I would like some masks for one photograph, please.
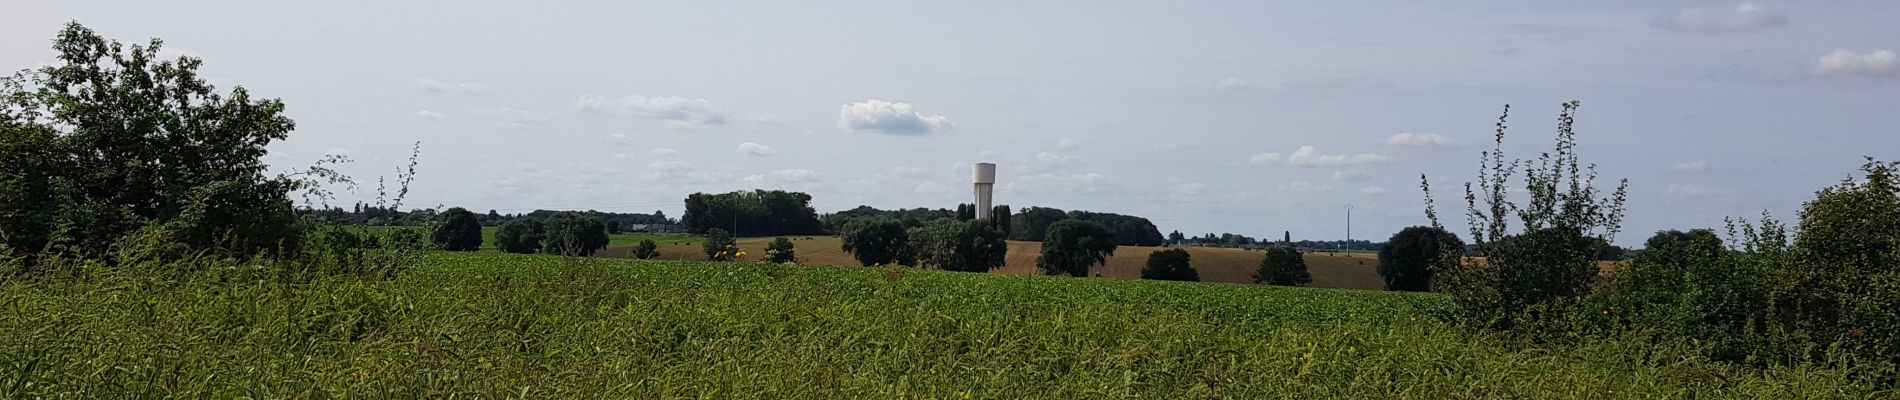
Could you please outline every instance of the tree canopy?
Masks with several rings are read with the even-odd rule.
[[[1103,263],[1116,249],[1113,233],[1099,223],[1081,220],[1063,220],[1049,224],[1037,263],[1040,270],[1049,275],[1065,274],[1078,277],[1086,276],[1092,265]]]
[[[1424,226],[1416,226],[1403,229],[1391,237],[1380,251],[1377,271],[1384,280],[1387,291],[1429,291],[1434,270],[1446,267],[1456,267],[1455,263],[1462,252],[1464,243],[1452,233],[1440,228]]]
[[[902,259],[908,243],[908,234],[903,224],[896,220],[888,217],[873,217],[867,218],[855,219],[845,225],[841,233],[842,250],[852,254],[863,266],[869,266],[883,264],[897,264]]]
[[[1146,262],[1145,266],[1141,271],[1142,279],[1188,281],[1199,281],[1198,272],[1191,266],[1191,256],[1187,250],[1178,248],[1159,250],[1151,253]]]
[[[811,198],[810,194],[777,190],[756,190],[715,194],[695,193],[688,196],[685,201],[686,212],[680,221],[690,233],[702,234],[713,228],[724,229],[736,236],[814,235],[823,233],[823,226],[819,221],[815,210],[810,206]]]
[[[477,221],[475,214],[463,208],[457,207],[449,209],[440,215],[441,223],[433,234],[433,241],[448,251],[475,251],[480,249],[483,241],[482,225]]]
[[[1281,286],[1305,286],[1311,282],[1311,275],[1307,268],[1301,253],[1296,248],[1277,246],[1268,250],[1253,278],[1255,282]]]

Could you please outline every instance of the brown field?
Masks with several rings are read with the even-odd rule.
[[[1361,253],[1320,253],[1306,254],[1305,259],[1313,278],[1312,287],[1383,290],[1383,282],[1376,272],[1377,254]],[[1265,252],[1226,248],[1185,247],[1191,253],[1193,265],[1204,282],[1252,283],[1251,276],[1264,256]],[[843,252],[838,238],[833,236],[793,237],[800,264],[855,266],[859,263],[847,253]],[[1118,248],[1105,267],[1095,267],[1102,277],[1137,279],[1149,253],[1162,248],[1124,246]],[[1008,274],[1036,274],[1035,260],[1040,251],[1040,243],[1012,241],[1005,266],[998,272]],[[705,261],[698,238],[683,236],[674,241],[658,241],[661,260]],[[740,238],[737,244],[755,260],[764,256],[764,246],[773,238]],[[632,247],[628,245],[613,245],[602,252],[608,257],[628,257]]]

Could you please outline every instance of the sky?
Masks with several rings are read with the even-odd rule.
[[[1757,218],[1765,211],[1789,222],[1814,191],[1847,178],[1869,157],[1900,161],[1900,1],[1819,1],[1376,2],[1102,1],[525,2],[509,1],[375,2],[87,2],[12,0],[0,16],[0,70],[17,71],[53,62],[50,41],[68,20],[127,43],[162,37],[168,54],[202,57],[209,82],[283,100],[298,129],[271,147],[266,160],[277,171],[299,170],[328,155],[346,155],[356,188],[340,187],[336,205],[375,200],[377,178],[392,178],[419,141],[418,176],[406,205],[491,210],[578,209],[680,215],[685,194],[765,188],[808,192],[820,213],[859,206],[952,208],[971,199],[971,163],[999,164],[995,202],[1147,216],[1163,230],[1322,240],[1346,238],[1349,203],[1352,238],[1382,240],[1405,226],[1426,224],[1419,176],[1428,176],[1448,228],[1463,233],[1462,183],[1473,180],[1502,107],[1511,105],[1506,155],[1528,158],[1550,149],[1560,103],[1581,100],[1576,129],[1582,160],[1599,166],[1603,186],[1628,177],[1630,192],[1622,244],[1636,244],[1659,229],[1720,228],[1727,217]]]

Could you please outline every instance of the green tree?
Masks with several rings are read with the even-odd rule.
[[[1008,245],[1003,231],[995,224],[989,221],[975,220],[962,223],[953,245],[951,261],[942,268],[948,270],[970,272],[985,272],[1003,266],[1007,257]]]
[[[956,210],[956,219],[959,221],[967,221],[975,219],[975,204],[960,203]]]
[[[735,259],[739,250],[732,235],[723,229],[712,228],[705,231],[705,239],[701,249],[710,261],[729,261]]]
[[[1186,237],[1180,232],[1177,230],[1171,232],[1168,237],[1168,243],[1178,245],[1185,241]]]
[[[1029,241],[1045,241],[1046,232],[1050,226],[1058,221],[1068,219],[1068,214],[1062,210],[1058,209],[1039,207],[1029,207],[1012,217],[1010,233],[1017,235],[1010,239]]]
[[[0,157],[8,163],[0,177],[0,196],[8,196],[0,208],[27,215],[0,216],[8,245],[15,252],[37,252],[45,249],[91,257],[103,256],[123,242],[140,242],[178,250],[170,255],[211,254],[239,257],[299,250],[306,230],[291,204],[289,193],[307,188],[307,181],[291,176],[266,177],[266,165],[260,160],[270,143],[286,138],[294,125],[278,99],[255,99],[241,86],[223,95],[196,74],[203,61],[192,57],[161,59],[162,40],[128,46],[100,36],[77,23],[68,23],[53,42],[57,63],[0,81]],[[315,173],[340,178],[333,171],[323,170]]]
[[[475,214],[463,208],[455,207],[448,210],[440,215],[441,223],[436,229],[432,236],[433,242],[449,251],[475,251],[480,249],[483,239],[482,225],[477,221]]]
[[[841,234],[842,250],[850,253],[864,266],[884,264],[894,264],[901,260],[908,243],[908,236],[903,224],[897,220],[886,217],[857,218],[845,225]]]
[[[597,251],[606,247],[610,240],[604,225],[599,219],[570,213],[549,218],[544,224],[543,236],[544,244],[542,249],[543,253],[578,256],[591,256]]]
[[[1198,273],[1191,265],[1191,256],[1186,249],[1177,248],[1152,252],[1148,258],[1145,266],[1141,271],[1142,279],[1188,281],[1200,281]]]
[[[638,259],[650,259],[657,258],[660,254],[657,249],[657,244],[650,239],[643,239],[636,245],[631,254]]]
[[[1006,239],[1010,236],[1011,224],[1011,218],[1012,216],[1010,207],[1006,205],[997,205],[992,208],[991,224],[999,231],[1003,233]]]
[[[1444,261],[1457,259],[1456,254],[1462,253],[1463,241],[1444,229],[1425,226],[1415,226],[1403,229],[1391,237],[1380,251],[1377,271],[1384,280],[1386,289],[1394,291],[1430,291],[1433,274],[1439,269],[1456,268],[1456,265],[1447,265]]]
[[[767,257],[769,262],[782,264],[787,263],[794,263],[797,261],[794,243],[790,240],[784,237],[778,237],[767,246]]]
[[[1086,276],[1091,266],[1106,262],[1107,257],[1112,256],[1116,246],[1113,233],[1099,223],[1079,220],[1062,220],[1049,225],[1044,237],[1041,254],[1036,261],[1042,272],[1048,275],[1066,274],[1078,277]]]
[[[1276,246],[1267,250],[1266,255],[1262,260],[1259,268],[1253,276],[1254,282],[1283,286],[1305,286],[1311,282],[1311,277],[1304,261],[1303,256],[1297,249],[1281,246]]]
[[[958,236],[966,220],[944,218],[930,221],[906,230],[906,256],[916,267],[949,269],[955,257],[955,248],[959,240]]]
[[[497,229],[495,244],[496,248],[502,252],[522,254],[530,254],[538,252],[542,246],[541,236],[543,228],[540,221],[532,219],[515,219],[502,223]]]

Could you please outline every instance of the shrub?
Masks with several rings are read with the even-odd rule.
[[[1253,276],[1254,282],[1282,286],[1305,286],[1311,282],[1311,275],[1307,268],[1301,253],[1295,248],[1280,246],[1276,246],[1267,250],[1259,268]]]
[[[955,248],[962,225],[967,219],[942,218],[932,220],[906,230],[906,244],[905,257],[918,267],[948,269],[955,257]],[[968,206],[964,205],[963,209],[967,212]]]
[[[767,246],[767,257],[769,262],[782,264],[796,262],[796,255],[793,242],[785,237],[778,237]]]
[[[1457,236],[1441,228],[1415,226],[1406,228],[1393,235],[1379,252],[1377,271],[1384,280],[1386,289],[1394,291],[1430,291],[1432,279],[1435,269],[1456,268],[1456,264],[1445,264],[1443,261],[1456,259],[1464,244]]]
[[[1584,166],[1574,151],[1574,114],[1580,103],[1573,101],[1562,104],[1553,152],[1542,153],[1536,161],[1508,159],[1502,151],[1509,106],[1497,121],[1494,149],[1482,153],[1477,185],[1466,183],[1467,214],[1473,242],[1482,262],[1464,263],[1441,251],[1442,264],[1456,267],[1434,273],[1435,287],[1452,295],[1455,305],[1454,315],[1468,324],[1501,329],[1513,327],[1517,318],[1542,318],[1543,314],[1562,310],[1586,292],[1597,273],[1594,262],[1603,245],[1612,241],[1621,223],[1627,190],[1627,179],[1607,196],[1595,186],[1595,165]],[[1506,189],[1518,172],[1523,172],[1523,187],[1529,196],[1522,205],[1507,198]],[[1421,187],[1426,193],[1426,213],[1433,227],[1440,227],[1431,197],[1429,182],[1421,175]],[[1523,231],[1510,232],[1513,218]]]
[[[1117,247],[1114,234],[1101,224],[1089,221],[1071,219],[1058,221],[1049,225],[1044,237],[1041,254],[1037,260],[1038,267],[1044,274],[1051,275],[1066,274],[1077,277],[1087,276],[1091,266],[1105,262],[1107,257],[1111,256]]]
[[[576,256],[591,256],[597,251],[606,247],[609,241],[604,224],[597,218],[568,213],[549,218],[544,224],[542,249],[543,253]]]
[[[1142,279],[1189,281],[1199,281],[1198,273],[1191,265],[1191,255],[1184,249],[1177,248],[1152,252],[1148,258],[1145,266],[1141,271]]]
[[[483,239],[482,226],[477,220],[475,214],[460,207],[447,209],[441,216],[441,224],[436,229],[433,235],[433,242],[450,251],[475,251],[480,249]]]
[[[850,253],[864,266],[884,264],[897,264],[902,258],[908,243],[908,235],[902,223],[895,219],[884,217],[854,219],[845,225],[841,234],[842,250]]]
[[[500,225],[497,230],[495,246],[498,250],[509,253],[526,254],[536,253],[542,248],[542,237],[543,225],[538,220],[530,219],[514,219]]]
[[[728,231],[718,228],[711,228],[706,231],[702,250],[709,260],[716,261],[730,261],[737,257],[739,252],[734,239]]]
[[[657,249],[657,244],[650,239],[643,239],[635,246],[631,253],[633,257],[640,259],[650,259],[657,258],[660,254]]]

